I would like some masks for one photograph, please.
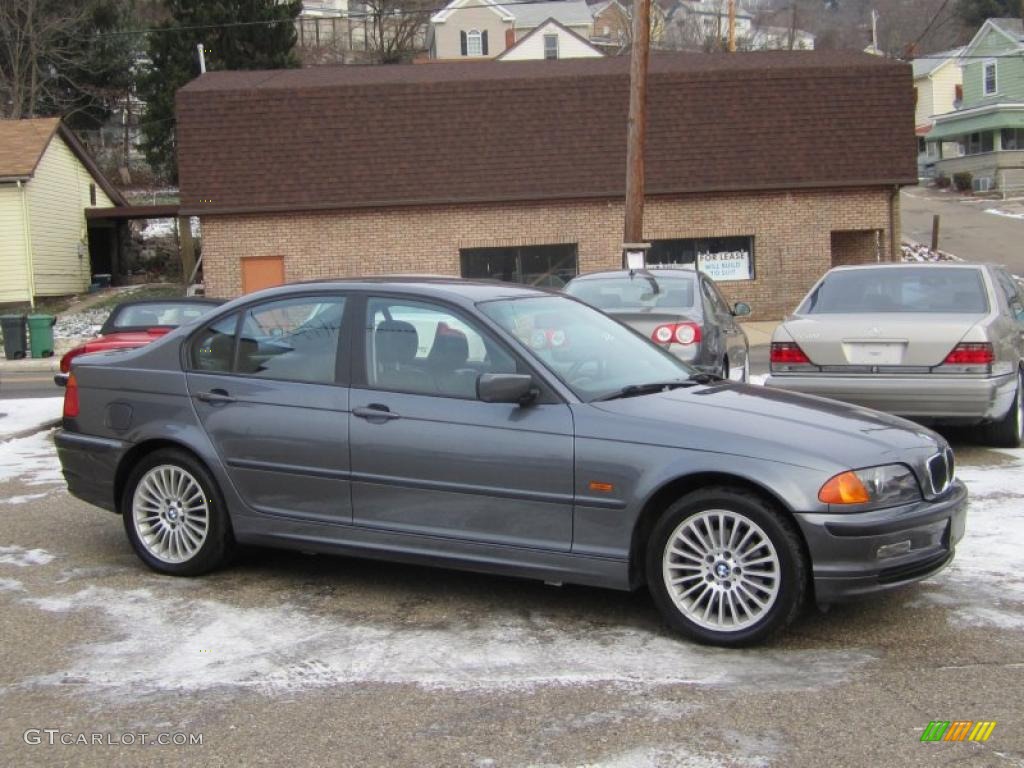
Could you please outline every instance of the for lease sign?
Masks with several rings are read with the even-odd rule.
[[[715,281],[744,280],[751,278],[750,259],[750,252],[746,249],[724,251],[699,251],[697,255],[697,267]]]

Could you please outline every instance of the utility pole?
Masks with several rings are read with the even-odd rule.
[[[633,5],[631,61],[630,66],[630,94],[627,142],[626,195],[625,199],[624,244],[639,244],[643,238],[643,223],[645,184],[644,154],[646,133],[647,103],[646,99],[650,27],[650,0],[634,0]],[[624,249],[623,255],[624,267],[626,258]]]
[[[728,52],[736,52],[736,0],[728,0]]]

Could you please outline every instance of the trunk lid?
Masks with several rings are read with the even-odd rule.
[[[653,330],[662,325],[685,322],[692,322],[699,326],[703,326],[701,312],[697,309],[668,312],[646,311],[607,311],[609,315],[644,335],[647,339],[652,339]]]
[[[939,365],[972,327],[985,318],[984,314],[875,313],[871,314],[834,314],[797,317],[785,322],[783,326],[815,365],[826,367],[914,367],[929,368]]]

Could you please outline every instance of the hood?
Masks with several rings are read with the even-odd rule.
[[[945,441],[930,430],[907,420],[865,408],[816,397],[730,382],[582,405],[576,431],[580,436],[617,438],[636,442],[743,456],[835,472],[895,462],[918,463],[945,447]],[[591,409],[592,418],[586,417],[584,410]]]

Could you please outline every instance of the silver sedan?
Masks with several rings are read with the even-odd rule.
[[[772,339],[767,386],[828,397],[896,414],[924,423],[977,426],[980,439],[994,445],[1014,447],[1021,445],[1024,416],[1022,401],[1022,358],[1024,354],[1024,291],[1002,266],[962,264],[876,265],[833,268],[813,287],[794,314],[777,327]]]
[[[750,306],[742,302],[730,307],[713,280],[691,267],[666,269],[604,271],[580,275],[565,285],[564,292],[598,308],[642,334],[680,359],[701,371],[745,383],[749,377],[748,338],[736,318],[750,315]]]

